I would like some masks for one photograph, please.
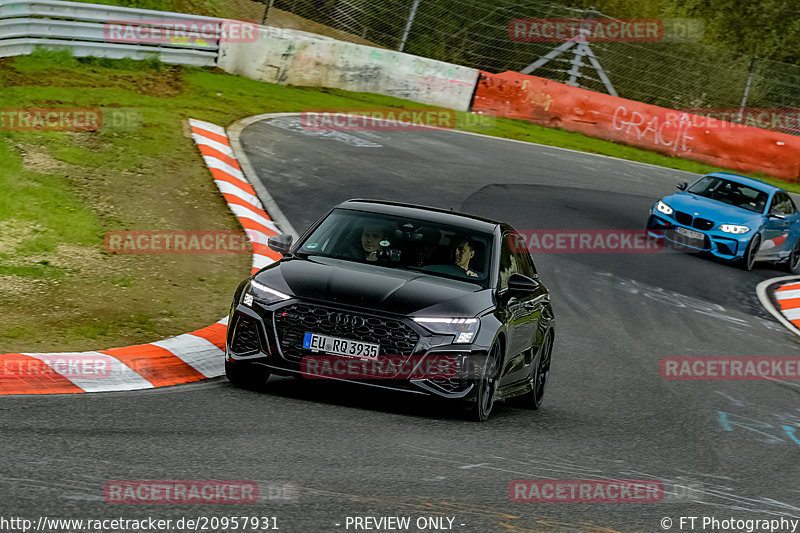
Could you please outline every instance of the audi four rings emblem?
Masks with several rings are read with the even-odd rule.
[[[361,317],[343,313],[336,313],[332,315],[333,322],[338,326],[350,328],[357,328],[362,327],[365,323],[364,319]]]

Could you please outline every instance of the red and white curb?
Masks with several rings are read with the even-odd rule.
[[[214,181],[231,209],[237,217],[252,241],[254,251],[252,269],[252,273],[279,259],[280,255],[266,247],[267,238],[280,233],[274,222],[267,214],[253,187],[244,175],[238,161],[234,155],[227,135],[224,128],[210,123],[189,119],[193,139],[197,144],[209,169],[214,177]]]
[[[224,371],[224,357],[227,317],[212,325],[192,332],[148,344],[86,352],[42,353],[12,353],[0,354],[0,395],[81,393],[135,390],[193,382],[222,375]],[[213,176],[218,189],[250,237],[254,250],[251,273],[281,258],[266,246],[267,238],[279,233],[274,221],[267,215],[253,188],[242,172],[224,128],[210,123],[189,119],[192,136]]]
[[[759,299],[764,307],[782,324],[793,333],[800,336],[800,276],[793,275],[768,279],[758,284],[756,290]]]

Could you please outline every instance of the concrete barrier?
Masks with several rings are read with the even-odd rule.
[[[221,43],[217,66],[230,73],[272,83],[337,88],[350,91],[377,93],[427,104],[465,111],[469,107],[479,71],[469,68],[389,50],[335,40],[296,30],[266,27],[260,27],[258,40],[254,42]]]
[[[482,72],[475,94],[472,110],[476,112],[527,120],[536,124],[578,132],[591,136],[745,172],[761,172],[793,182],[800,180],[800,137],[743,125],[733,124],[704,116],[686,113],[570,86],[545,79],[513,72],[494,74]]]

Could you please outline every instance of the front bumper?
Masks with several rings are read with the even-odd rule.
[[[255,364],[265,366],[272,374],[349,382],[371,387],[439,397],[449,399],[472,400],[477,392],[476,382],[489,351],[489,347],[476,344],[451,344],[452,337],[432,334],[406,317],[391,316],[361,309],[333,307],[327,304],[292,299],[273,304],[264,304],[257,300],[249,307],[237,302],[229,318],[225,357],[230,364]],[[407,379],[372,379],[342,377],[338,374],[309,375],[303,363],[306,356],[320,357],[325,354],[304,349],[297,333],[307,329],[306,323],[292,315],[291,310],[299,307],[325,311],[350,313],[376,320],[400,322],[419,336],[409,351],[391,357],[395,361],[403,357],[417,365],[431,364],[441,356],[454,363],[446,377],[426,377],[417,380],[418,373]],[[378,361],[390,355],[383,353],[390,340],[358,338],[351,333],[327,330],[311,332],[372,342],[377,341],[381,346]],[[291,318],[299,321],[287,331],[286,320]]]
[[[697,253],[702,252],[710,254],[721,259],[732,260],[742,259],[753,233],[753,229],[747,233],[738,235],[722,232],[713,228],[709,230],[703,230],[687,225],[681,224],[665,215],[651,213],[647,225],[647,232],[649,236],[659,239],[663,238],[667,242],[671,243],[678,250]],[[678,232],[679,228],[702,234],[703,239],[696,239],[688,237]]]

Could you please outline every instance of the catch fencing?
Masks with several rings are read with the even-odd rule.
[[[624,20],[593,10],[578,9],[542,0],[496,0],[489,2],[482,0],[359,0],[267,0],[268,18],[278,25],[283,21],[297,29],[335,34],[337,39],[363,43],[465,66],[495,74],[508,71],[519,72],[666,108],[708,115],[718,119],[793,134],[800,133],[797,117],[800,106],[800,67],[759,58],[745,57],[703,41],[705,33],[714,31],[710,21],[697,18],[651,19],[659,25],[657,39],[624,38],[589,42],[589,47],[615,91],[609,91],[601,75],[586,56],[576,56],[574,48],[559,54],[530,71],[531,65],[559,48],[560,42],[540,38],[530,24],[515,32],[514,21],[593,20],[607,25]],[[303,26],[303,21],[315,28],[311,30]]]

